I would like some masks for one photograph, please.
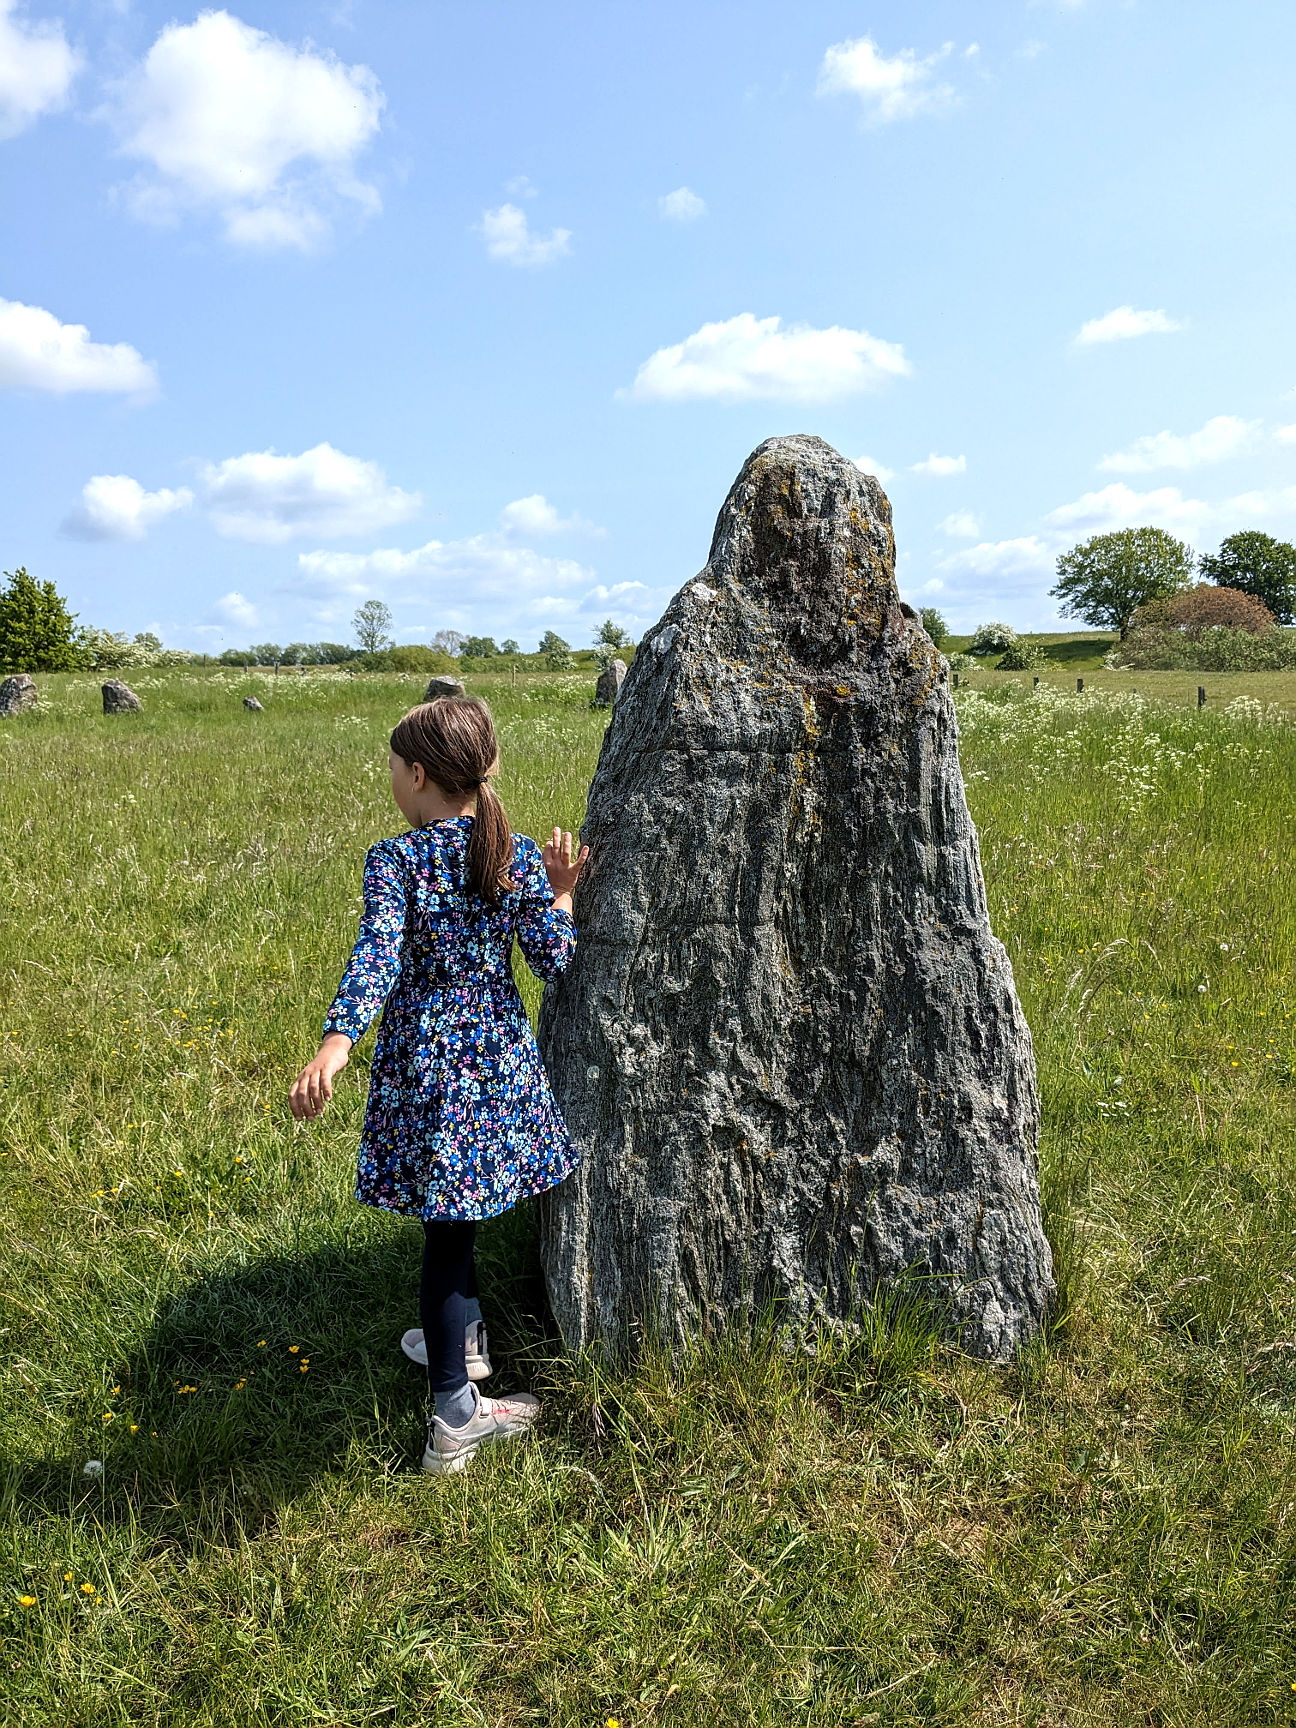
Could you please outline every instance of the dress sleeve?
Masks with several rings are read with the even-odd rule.
[[[521,860],[523,870],[522,895],[516,926],[516,936],[529,967],[535,976],[546,981],[560,976],[572,962],[576,948],[576,930],[571,914],[552,905],[554,897],[539,849],[534,842],[524,841]]]
[[[356,1042],[376,1017],[399,975],[406,918],[406,883],[398,861],[379,843],[367,852],[363,876],[363,910],[356,944],[324,1023],[324,1033],[341,1032]]]

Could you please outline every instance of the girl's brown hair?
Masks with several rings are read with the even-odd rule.
[[[487,904],[495,907],[511,884],[512,836],[504,809],[487,777],[498,756],[498,742],[490,710],[481,699],[450,695],[412,708],[390,734],[390,748],[410,766],[421,764],[427,777],[451,798],[475,790],[476,814],[468,847],[469,887]]]

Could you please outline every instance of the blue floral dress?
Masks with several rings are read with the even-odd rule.
[[[538,845],[527,837],[513,836],[512,887],[493,910],[468,891],[466,853],[473,817],[441,821],[374,845],[366,856],[363,880],[364,907],[358,939],[324,1026],[356,1041],[381,1010],[360,1149],[356,1193],[361,1202],[423,1219],[487,1219],[563,1181],[579,1161],[553,1096],[510,965],[515,934],[532,972],[546,980],[563,972],[574,956],[576,937],[571,914],[556,908]]]

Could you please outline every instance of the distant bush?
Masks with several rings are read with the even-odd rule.
[[[1296,670],[1296,633],[1275,627],[1260,633],[1232,626],[1207,626],[1195,638],[1183,630],[1160,625],[1147,625],[1133,630],[1108,657],[1108,663],[1119,670],[1189,670],[1225,672]]]
[[[77,643],[84,657],[83,664],[94,671],[132,668],[152,668],[195,663],[195,656],[188,651],[164,648],[159,638],[151,632],[140,632],[130,639],[126,634],[87,627],[77,633]]]
[[[1040,646],[1019,637],[1008,646],[1002,657],[996,662],[996,669],[1003,671],[1023,671],[1035,669],[1047,663],[1047,656]]]
[[[6,572],[8,586],[0,591],[0,669],[27,672],[79,670],[87,665],[87,656],[80,643],[74,617],[51,581],[39,582],[20,566],[15,572]]]
[[[1274,615],[1262,601],[1239,590],[1202,583],[1170,596],[1154,600],[1136,610],[1132,622],[1135,629],[1149,627],[1179,630],[1195,641],[1208,629],[1219,627],[1242,630],[1256,636],[1273,629],[1276,621]]]
[[[549,670],[571,670],[575,664],[569,644],[554,631],[548,630],[539,644],[539,652],[545,656],[545,664]]]
[[[948,656],[948,662],[951,668],[958,671],[975,669],[978,663],[968,652],[956,652]]]
[[[457,664],[454,657],[442,651],[419,644],[404,644],[391,649],[386,656],[393,671],[404,673],[447,673],[453,671]]]
[[[1019,640],[1017,634],[1010,626],[1000,622],[991,622],[978,627],[966,651],[975,656],[984,656],[993,653],[1003,653]]]
[[[920,608],[920,618],[924,629],[938,650],[942,649],[949,635],[948,625],[938,609],[931,607]]]

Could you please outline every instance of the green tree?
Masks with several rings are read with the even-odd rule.
[[[501,645],[500,652],[503,654],[510,654],[515,655],[521,652],[518,642],[514,639],[508,637]]]
[[[924,629],[938,650],[942,648],[949,635],[948,625],[939,611],[932,607],[920,608],[920,618]]]
[[[628,632],[616,624],[611,619],[607,619],[599,626],[595,636],[595,646],[605,646],[614,650],[628,646],[631,639]]]
[[[570,670],[574,664],[569,644],[553,630],[547,630],[539,643],[539,652],[545,656],[548,668],[552,670]]]
[[[463,639],[459,652],[462,658],[495,658],[500,652],[493,638],[486,636],[468,636]]]
[[[1296,623],[1296,547],[1258,531],[1241,531],[1223,540],[1216,554],[1201,556],[1198,566],[1203,576],[1216,585],[1241,591],[1262,602],[1282,625]]]
[[[1058,582],[1050,592],[1058,601],[1062,616],[1078,618],[1094,627],[1118,630],[1124,639],[1136,608],[1152,600],[1169,596],[1190,584],[1197,562],[1191,549],[1160,528],[1140,527],[1095,536],[1060,556],[1057,563]]]
[[[9,585],[0,592],[0,667],[17,672],[78,670],[89,663],[80,645],[74,617],[51,581],[39,582],[21,566],[15,572],[4,572]]]
[[[375,655],[395,645],[389,634],[392,622],[392,610],[379,600],[373,599],[362,604],[353,616],[353,629],[363,651]]]

